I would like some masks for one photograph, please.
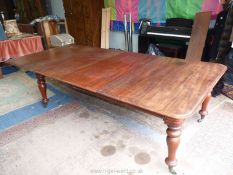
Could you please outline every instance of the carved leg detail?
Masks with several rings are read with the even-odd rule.
[[[48,102],[49,101],[47,97],[46,88],[45,77],[43,75],[37,74],[36,74],[38,86],[42,96],[42,102],[45,107],[47,106]]]
[[[198,120],[198,122],[202,122],[204,119],[207,114],[208,116],[208,113],[207,108],[211,98],[211,93],[209,93],[205,99],[202,104],[202,107],[200,111],[199,112],[200,116],[201,114],[201,119]]]
[[[168,156],[165,160],[165,162],[168,166],[169,170],[172,174],[176,174],[176,170],[175,172],[174,168],[177,164],[176,156],[176,152],[178,148],[180,142],[181,130],[182,125],[183,121],[184,120],[180,120],[164,119],[165,124],[167,124],[168,128],[166,132],[167,132],[167,140],[168,152]]]

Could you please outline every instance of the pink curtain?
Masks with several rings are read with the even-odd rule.
[[[202,11],[212,11],[212,16],[215,17],[216,17],[219,12],[222,11],[222,7],[220,3],[219,5],[219,0],[204,0],[202,7]]]
[[[124,14],[127,13],[131,13],[132,17],[132,21],[137,22],[138,20],[138,10],[139,0],[115,0],[117,12],[117,20],[123,21],[124,19]]]

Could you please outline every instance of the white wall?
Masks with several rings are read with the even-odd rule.
[[[124,33],[122,32],[111,31],[110,34],[110,48],[121,49],[121,50],[125,50],[125,42]],[[133,52],[138,52],[138,34],[133,34]]]

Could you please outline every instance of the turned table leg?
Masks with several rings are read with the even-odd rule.
[[[175,172],[174,167],[177,165],[176,152],[178,148],[180,141],[181,131],[183,120],[168,119],[164,119],[165,125],[166,123],[168,127],[166,131],[167,133],[167,140],[168,152],[168,156],[165,160],[165,162],[168,166],[169,170],[172,174],[176,174],[176,170]]]
[[[201,119],[198,120],[198,122],[199,122],[203,121],[206,115],[208,115],[208,113],[207,108],[211,98],[211,93],[209,93],[205,99],[202,104],[202,107],[200,111],[199,112],[200,116],[201,114]]]
[[[46,90],[46,86],[45,77],[43,75],[37,74],[36,74],[38,86],[42,96],[42,102],[45,107],[47,106],[48,102],[48,100]]]

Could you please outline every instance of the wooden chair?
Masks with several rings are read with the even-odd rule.
[[[20,31],[20,32],[25,33],[33,34],[37,32],[36,31],[33,25],[29,24],[17,23],[18,27]]]
[[[38,32],[38,34],[42,36],[42,38],[43,44],[45,49],[47,49],[51,48],[51,45],[50,36],[53,35],[59,34],[58,25],[57,21],[53,20],[49,21],[43,21],[39,23],[38,24],[37,28]]]

